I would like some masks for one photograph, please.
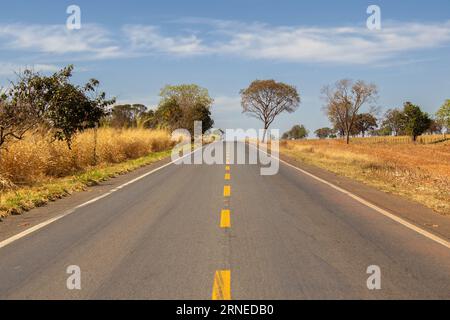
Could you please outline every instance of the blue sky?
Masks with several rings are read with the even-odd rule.
[[[272,126],[285,131],[295,124],[302,123],[311,131],[329,124],[322,111],[321,88],[342,78],[360,79],[377,84],[380,90],[378,104],[383,109],[401,106],[404,101],[412,101],[433,114],[450,94],[450,0],[418,1],[371,1],[357,0],[335,1],[255,1],[211,1],[53,1],[3,1],[0,16],[0,85],[6,86],[13,77],[13,71],[27,66],[48,73],[72,62],[76,66],[75,82],[81,82],[93,77],[101,81],[102,89],[122,102],[135,102],[153,106],[157,104],[159,89],[166,84],[196,83],[209,89],[216,102],[212,111],[218,128],[257,128],[261,125],[255,120],[241,114],[239,91],[255,79],[273,78],[296,86],[302,98],[301,107],[293,114],[282,115]],[[372,4],[381,6],[382,28],[378,31],[366,29],[367,7]],[[66,8],[73,3],[81,8],[81,29],[68,31],[65,26],[67,17]]]

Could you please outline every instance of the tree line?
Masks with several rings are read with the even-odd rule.
[[[204,133],[214,125],[210,111],[213,101],[206,89],[193,84],[175,86],[167,85],[160,92],[161,99],[157,107],[153,110],[141,104],[127,104],[115,105],[116,98],[107,98],[105,92],[99,91],[99,81],[93,78],[83,85],[76,85],[71,82],[74,66],[70,65],[49,76],[43,75],[32,70],[26,70],[16,74],[16,79],[10,82],[9,88],[0,90],[0,148],[6,148],[11,141],[23,139],[30,132],[46,134],[53,140],[65,141],[70,149],[74,135],[84,130],[101,126],[109,126],[117,128],[157,128],[171,130],[182,128],[187,129],[193,134],[194,121],[202,121]]]
[[[0,148],[4,148],[6,144],[15,139],[21,139],[30,131],[39,131],[50,135],[52,139],[66,141],[69,147],[75,134],[89,128],[96,128],[100,126],[110,126],[116,128],[157,128],[171,131],[182,128],[188,130],[194,136],[194,121],[201,121],[203,133],[212,128],[214,124],[210,111],[214,100],[210,97],[208,90],[195,84],[167,85],[160,90],[160,101],[156,107],[151,109],[141,104],[123,104],[115,105],[115,98],[107,98],[105,93],[99,90],[99,81],[95,79],[90,80],[82,86],[71,83],[74,66],[70,65],[48,77],[30,69],[17,74],[17,79],[11,82],[8,88],[0,90]],[[376,106],[378,91],[377,86],[360,80],[354,81],[344,79],[322,89],[322,96],[325,102],[323,109],[332,126],[318,129],[313,133],[320,138],[344,137],[348,144],[351,136],[380,135],[410,135],[413,141],[424,132],[437,133],[450,128],[450,100],[446,101],[436,114],[434,118],[422,111],[420,107],[410,102],[406,102],[402,109],[389,109],[381,119],[377,119],[378,110]],[[263,139],[266,139],[266,132],[274,121],[281,113],[295,113],[301,102],[300,94],[294,86],[273,80],[255,80],[247,88],[240,90],[242,112],[263,122],[264,134]],[[302,139],[307,137],[310,132],[302,125],[295,125],[287,132],[283,134],[282,139]],[[361,111],[367,106],[367,112]]]
[[[112,108],[111,112],[104,120],[104,124],[116,128],[133,128],[166,129],[170,131],[181,128],[189,130],[192,137],[194,133],[194,121],[201,121],[203,133],[212,128],[214,123],[211,114],[211,108],[214,101],[209,95],[208,90],[194,84],[184,84],[180,85],[168,85],[161,89],[160,94],[160,101],[158,105],[155,109],[150,109],[141,104],[126,104],[116,105]]]
[[[389,109],[381,119],[377,119],[378,109],[376,105],[378,97],[378,90],[377,85],[360,80],[356,81],[343,79],[330,86],[324,86],[321,92],[325,103],[323,109],[332,126],[318,129],[313,133],[320,139],[342,137],[349,143],[351,136],[409,135],[414,142],[419,136],[426,132],[432,134],[450,131],[450,100],[446,101],[433,118],[419,107],[411,102],[405,102],[402,109]],[[262,121],[265,133],[277,116],[283,113],[293,113],[299,106],[301,100],[297,89],[293,86],[272,80],[254,80],[247,89],[241,90],[241,101],[243,112]],[[310,132],[302,125],[296,125],[282,135],[282,139],[302,139],[307,137]],[[364,107],[367,111],[363,112]]]
[[[366,135],[373,136],[410,136],[412,141],[416,141],[418,136],[425,134],[439,134],[444,133],[444,140],[446,137],[446,133],[450,127],[450,100],[447,100],[438,111],[434,117],[421,110],[421,107],[410,102],[405,102],[402,109],[399,108],[389,109],[378,119],[375,114],[367,113],[362,113],[357,115],[350,130],[346,131],[344,126],[331,115],[330,120],[335,125],[331,128],[327,127],[315,130],[315,135],[320,139],[341,137],[348,136],[358,136],[365,137]]]

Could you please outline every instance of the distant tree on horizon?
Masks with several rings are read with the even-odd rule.
[[[309,134],[309,131],[303,126],[305,125],[294,125],[291,129],[283,134],[282,139],[284,139],[297,140],[306,138]]]
[[[405,102],[403,110],[405,125],[405,133],[410,136],[413,142],[415,142],[418,136],[425,132],[429,128],[431,124],[431,120],[427,113],[421,111],[420,107],[409,102]]]
[[[277,82],[273,80],[255,80],[247,88],[240,90],[242,108],[244,113],[250,116],[258,119],[262,121],[264,126],[263,142],[265,141],[267,131],[277,116],[284,112],[291,113],[295,111],[298,108],[301,101],[300,96],[295,87],[281,82]]]
[[[366,104],[376,102],[378,90],[375,84],[368,84],[361,80],[354,82],[348,79],[343,79],[335,83],[334,86],[326,86],[321,90],[326,103],[324,110],[330,121],[346,138],[346,143],[350,144],[350,137],[354,131],[360,109]]]
[[[328,138],[334,134],[334,130],[328,127],[323,127],[325,128],[320,128],[318,129],[314,132],[316,136],[320,139],[323,139]]]
[[[439,124],[445,128],[444,138],[447,133],[449,133],[450,129],[450,99],[449,99],[445,101],[445,102],[436,113],[436,120]]]

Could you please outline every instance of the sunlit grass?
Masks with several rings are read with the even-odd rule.
[[[355,143],[347,145],[341,140],[316,140],[294,141],[283,141],[280,146],[281,152],[296,159],[315,165],[336,173],[365,183],[376,187],[384,191],[404,196],[427,206],[442,214],[450,214],[450,141],[430,144],[395,143],[375,143],[369,138],[366,144],[362,138]]]
[[[173,144],[168,133],[164,131],[156,131],[133,129],[119,131],[107,128],[97,130],[97,141],[95,145],[95,133],[92,129],[76,137],[71,151],[64,142],[50,142],[47,137],[36,135],[29,136],[25,140],[14,143],[6,150],[2,150],[0,162],[1,175],[0,210],[0,216],[19,213],[62,197],[118,175],[169,156]]]

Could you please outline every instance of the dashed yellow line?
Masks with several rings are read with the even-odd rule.
[[[215,272],[213,287],[212,296],[212,300],[231,300],[231,274],[230,270],[219,270]]]
[[[215,272],[212,293],[212,300],[231,300],[231,270],[219,270]],[[229,209],[221,209],[220,228],[231,228],[231,215]],[[230,160],[227,154],[226,164],[225,168],[226,172],[223,178],[227,181],[231,180],[230,167]],[[229,198],[231,195],[231,185],[224,185],[223,194],[224,197]],[[228,205],[224,206],[228,208]]]
[[[225,185],[223,191],[224,198],[225,197],[230,197],[231,193],[231,186],[229,185]]]
[[[231,226],[230,210],[228,209],[223,209],[221,212],[221,216],[220,227],[223,228],[230,228]]]

